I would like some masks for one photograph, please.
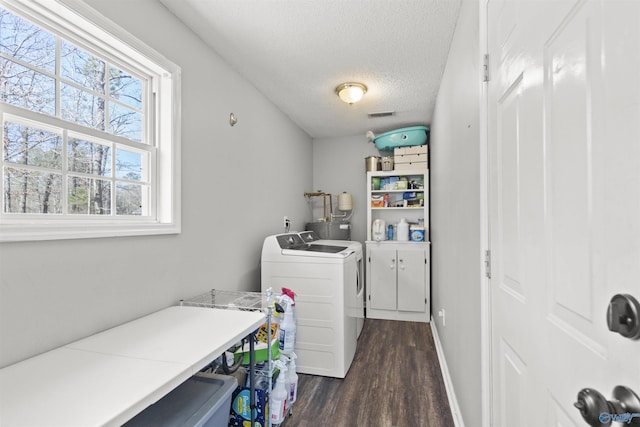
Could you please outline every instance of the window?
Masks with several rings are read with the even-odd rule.
[[[2,127],[2,205],[0,211],[0,241],[70,238],[168,233],[180,232],[179,164],[179,68],[114,25],[78,0],[1,0],[0,5],[0,123]]]

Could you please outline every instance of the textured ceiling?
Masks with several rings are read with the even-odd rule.
[[[317,138],[365,134],[369,129],[377,134],[401,127],[430,123],[460,6],[460,0],[159,0],[195,32],[236,70],[248,80],[312,137]],[[363,82],[369,89],[361,102],[351,105],[343,103],[334,93],[336,85],[349,81]],[[368,113],[394,111],[394,116],[369,118]]]

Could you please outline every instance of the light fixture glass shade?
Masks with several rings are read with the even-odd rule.
[[[336,92],[340,99],[346,103],[351,104],[355,103],[362,99],[363,95],[367,92],[367,88],[364,84],[351,82],[353,83],[344,83],[340,85],[336,88]]]

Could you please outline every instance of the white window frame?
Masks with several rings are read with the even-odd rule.
[[[144,71],[145,75],[151,77],[151,93],[145,93],[148,97],[146,114],[150,115],[143,130],[150,145],[154,147],[151,157],[151,172],[150,216],[103,217],[92,215],[12,214],[0,213],[0,242],[108,237],[181,233],[180,158],[180,129],[181,117],[180,68],[93,9],[80,0],[0,0],[0,6],[32,22],[51,33],[93,49],[101,56],[116,58],[124,67]],[[31,115],[18,107],[2,103],[0,113],[4,116],[19,115],[27,118]],[[77,126],[70,122],[67,131],[77,131]],[[47,123],[47,118],[38,117],[40,122]],[[119,137],[109,138],[115,142]],[[80,132],[87,133],[84,127]]]

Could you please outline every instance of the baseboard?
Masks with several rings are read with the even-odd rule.
[[[448,400],[455,426],[458,427],[465,427],[453,386],[452,381],[438,334],[435,321],[432,316],[430,323],[438,357],[445,386]]]

